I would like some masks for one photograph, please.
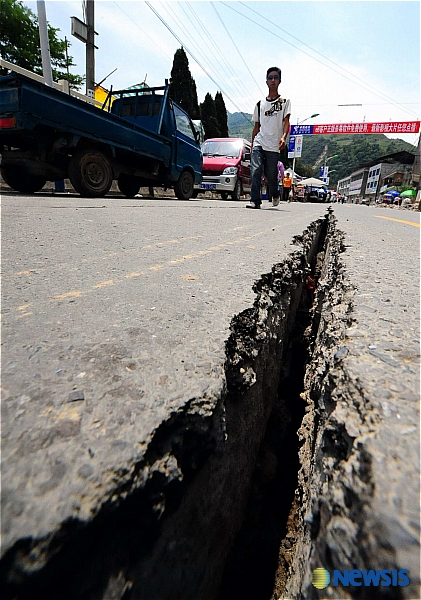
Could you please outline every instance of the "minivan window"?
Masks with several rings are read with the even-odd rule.
[[[205,141],[202,147],[202,152],[204,156],[219,156],[237,158],[239,157],[242,149],[242,141]]]

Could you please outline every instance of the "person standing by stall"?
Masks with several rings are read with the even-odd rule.
[[[291,190],[292,183],[292,179],[289,173],[286,173],[284,178],[283,179],[283,201],[288,201],[289,199],[289,194]]]

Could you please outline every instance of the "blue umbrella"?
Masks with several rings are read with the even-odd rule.
[[[394,197],[395,196],[399,196],[400,194],[399,192],[395,190],[390,190],[392,191],[385,193],[387,194],[383,194],[386,196],[390,196]]]

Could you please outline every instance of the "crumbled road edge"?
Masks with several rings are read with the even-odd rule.
[[[272,599],[353,598],[421,598],[419,583],[419,486],[415,481],[419,468],[419,435],[416,426],[398,430],[388,417],[392,414],[383,397],[392,397],[389,392],[376,393],[376,380],[382,367],[387,374],[387,364],[392,360],[367,351],[369,343],[359,327],[366,317],[354,305],[356,287],[350,280],[340,255],[344,250],[344,234],[332,228],[327,241],[322,273],[316,292],[311,330],[307,331],[310,347],[303,397],[306,403],[306,413],[298,434],[301,442],[299,481],[295,499],[289,518],[287,535],[281,544],[278,569]],[[408,587],[370,589],[334,587],[318,591],[311,583],[312,570],[323,566],[327,571],[350,569],[408,569],[411,583]],[[417,414],[417,405],[413,393],[400,400],[401,409]],[[359,377],[362,361],[367,361],[364,377]],[[374,380],[368,381],[371,364]],[[380,377],[378,386],[386,384]]]

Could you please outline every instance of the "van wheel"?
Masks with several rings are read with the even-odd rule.
[[[178,180],[174,185],[174,190],[176,195],[178,199],[183,200],[187,200],[191,198],[193,194],[194,188],[194,182],[192,174],[188,171],[183,171],[180,176]]]
[[[83,149],[76,152],[70,160],[68,172],[70,181],[77,192],[81,195],[87,197],[104,197],[111,187],[113,179],[113,173],[109,162],[106,156],[97,150]]]
[[[46,182],[46,179],[42,177],[30,175],[10,169],[10,171],[2,170],[2,175],[4,180],[8,186],[17,191],[30,194],[34,193],[42,189]]]
[[[222,199],[225,200],[229,199],[228,198],[228,193],[226,192],[221,192],[220,194]]]
[[[232,195],[232,199],[235,201],[239,201],[242,194],[242,188],[241,181],[237,179],[234,190],[233,189]]]
[[[134,198],[138,192],[140,187],[140,182],[138,178],[130,175],[123,174],[118,177],[118,186],[120,191],[128,198]]]

